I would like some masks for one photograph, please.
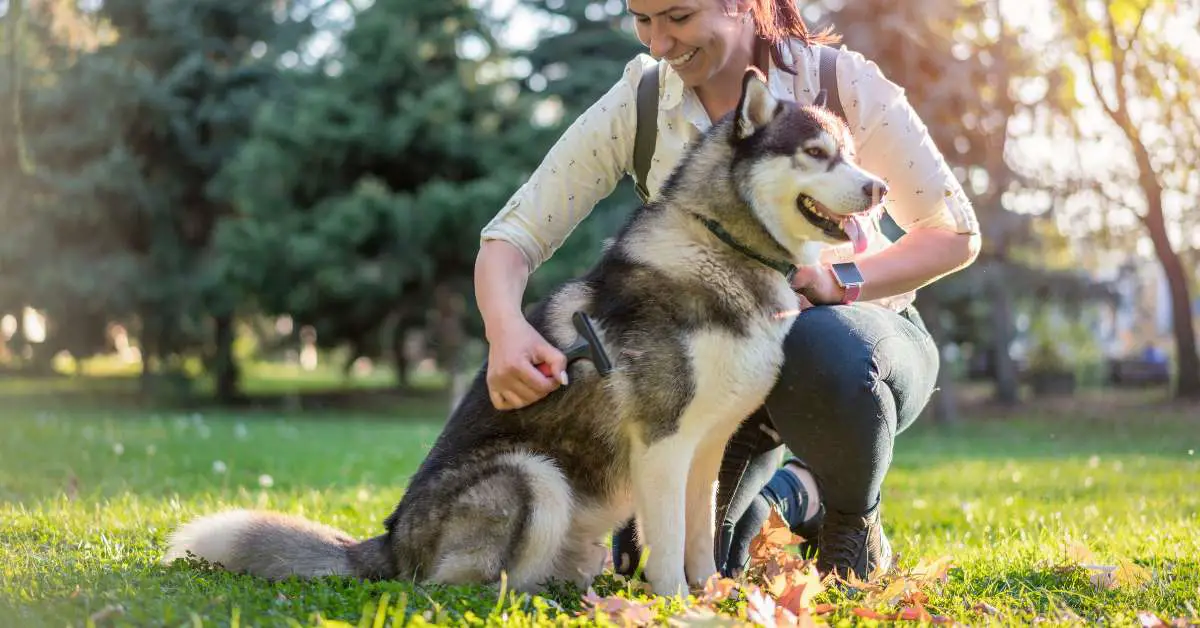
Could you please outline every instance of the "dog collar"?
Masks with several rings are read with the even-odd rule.
[[[785,261],[771,259],[756,252],[738,241],[716,221],[704,216],[692,213],[699,220],[719,239],[739,252],[782,274],[790,285],[798,269],[795,265]]]

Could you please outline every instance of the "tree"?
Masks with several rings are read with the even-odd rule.
[[[1194,165],[1200,162],[1200,87],[1199,58],[1166,32],[1169,22],[1190,24],[1192,37],[1200,20],[1199,9],[1169,0],[1087,0],[1056,0],[1057,15],[1063,24],[1062,41],[1068,52],[1059,69],[1077,90],[1060,100],[1076,140],[1090,144],[1100,138],[1086,131],[1076,118],[1093,108],[1076,95],[1085,95],[1112,125],[1126,154],[1104,173],[1093,174],[1081,194],[1107,218],[1105,228],[1114,229],[1113,214],[1128,216],[1130,211],[1151,242],[1169,286],[1178,373],[1176,395],[1181,398],[1200,398],[1200,361],[1193,322],[1189,274],[1177,250],[1188,246],[1186,229],[1181,231],[1172,243],[1171,224],[1189,224],[1184,216],[1168,217],[1168,196],[1173,194],[1184,214],[1193,213],[1200,188]]]
[[[214,272],[209,242],[215,224],[227,208],[223,200],[208,193],[209,182],[241,142],[256,108],[275,83],[275,60],[301,37],[305,24],[276,19],[277,8],[285,17],[293,6],[265,0],[176,0],[151,4],[134,0],[106,0],[96,14],[117,32],[117,38],[61,68],[53,85],[40,91],[29,115],[27,136],[34,165],[27,197],[4,249],[30,268],[30,300],[64,325],[77,313],[137,323],[146,385],[155,370],[180,372],[186,353],[200,351],[217,380],[218,396],[229,400],[236,392],[237,375],[231,353],[234,300]]]
[[[423,325],[431,309],[451,313],[434,327],[444,366],[455,371],[469,308],[455,303],[452,293],[469,300],[479,231],[517,186],[532,132],[529,104],[502,71],[505,58],[478,14],[465,0],[439,2],[379,2],[357,13],[335,52],[289,74],[290,90],[261,111],[247,145],[230,161],[218,185],[233,201],[237,212],[221,223],[217,239],[224,281],[266,313],[292,316],[298,326],[312,326],[322,347],[349,344],[366,353],[379,344],[385,324],[394,356],[403,359],[398,347],[407,329]],[[396,364],[402,379],[405,365]]]
[[[621,3],[586,0],[523,0],[525,5],[547,19],[549,26],[540,35],[534,48],[522,54],[531,66],[524,83],[531,96],[541,100],[542,106],[558,112],[533,157],[539,161],[557,136],[616,82],[620,79],[625,66],[637,54],[648,50],[634,35],[632,20]],[[578,274],[597,258],[602,240],[615,234],[618,227],[639,203],[632,183],[626,179],[606,198],[599,202],[591,214],[531,279],[526,299],[536,299],[555,284]]]

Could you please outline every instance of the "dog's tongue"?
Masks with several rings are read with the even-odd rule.
[[[853,245],[855,254],[862,254],[868,247],[870,234],[874,229],[874,224],[868,215],[864,214],[853,214],[845,217],[841,224],[841,228],[849,237]]]

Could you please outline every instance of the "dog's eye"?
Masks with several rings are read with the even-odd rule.
[[[822,149],[817,147],[811,147],[804,150],[807,155],[816,159],[825,159],[827,156],[826,152]]]

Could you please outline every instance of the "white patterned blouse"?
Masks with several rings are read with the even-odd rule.
[[[621,178],[633,172],[633,151],[636,123],[636,91],[643,71],[657,61],[641,53],[626,65],[622,78],[568,127],[534,172],[482,231],[481,240],[498,239],[511,243],[525,255],[531,272],[546,261],[601,199],[611,193]],[[883,76],[876,64],[843,47],[838,54],[837,78],[843,108],[856,143],[859,164],[887,181],[890,190],[884,208],[904,231],[928,228],[946,229],[962,234],[979,232],[977,218],[958,181],[905,96],[904,90]],[[693,91],[663,61],[659,74],[658,137],[646,184],[651,196],[655,195],[685,149],[713,124]],[[767,74],[769,88],[776,97],[810,104],[818,91],[819,52],[830,52],[797,40],[784,49],[785,59],[799,71],[793,75],[772,64]],[[825,263],[855,259],[852,245],[824,245],[818,254]],[[914,292],[874,301],[897,311],[913,301]],[[892,244],[875,230],[865,251],[857,255],[870,255]]]

